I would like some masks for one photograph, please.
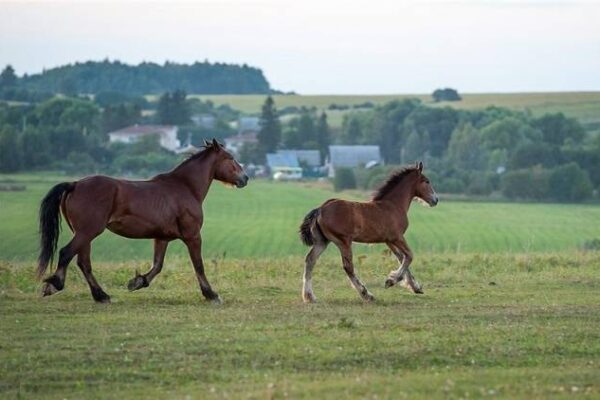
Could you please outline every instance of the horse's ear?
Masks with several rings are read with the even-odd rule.
[[[203,139],[204,143],[205,148],[206,147],[209,147],[210,146],[210,142],[205,139]]]
[[[420,160],[417,164],[417,168],[420,174],[422,172],[423,168],[423,164]]]
[[[212,144],[217,150],[221,149],[221,146],[216,139],[217,138],[213,138],[212,143]]]

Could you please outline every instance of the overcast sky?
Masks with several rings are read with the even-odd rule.
[[[588,1],[498,0],[424,1],[340,1],[228,0],[175,3],[167,2],[32,2],[0,0],[0,65],[12,64],[20,75],[75,61],[113,59],[135,64],[144,60],[162,63],[166,60],[189,63],[198,60],[245,63],[262,68],[274,88],[308,94],[333,94],[428,93],[440,86],[456,87],[463,92],[488,92],[600,90],[600,2]]]

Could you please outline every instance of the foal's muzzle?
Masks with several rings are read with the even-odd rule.
[[[439,202],[439,198],[436,196],[434,196],[429,203],[429,204],[431,207],[435,207],[438,203]]]
[[[246,186],[248,182],[249,178],[245,173],[242,177],[240,177],[236,183],[236,187],[238,188],[242,188]]]

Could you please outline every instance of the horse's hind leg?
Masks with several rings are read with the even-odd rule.
[[[91,260],[90,256],[91,250],[91,243],[87,243],[89,244],[83,246],[79,252],[77,258],[77,264],[82,272],[90,288],[92,296],[96,302],[103,303],[110,303],[110,297],[101,287],[96,280],[92,272]]]
[[[70,242],[59,251],[59,259],[57,268],[54,274],[44,280],[44,284],[42,288],[42,296],[48,296],[63,290],[65,282],[67,268],[70,262],[85,244],[89,244],[89,241],[85,238],[76,234]]]
[[[343,267],[350,280],[352,285],[358,292],[363,299],[367,301],[372,301],[376,299],[367,289],[364,285],[355,274],[354,269],[352,258],[352,253],[351,242],[335,242],[339,249],[342,257]]]
[[[149,286],[152,281],[161,271],[163,266],[166,250],[168,245],[168,241],[160,240],[155,238],[154,245],[154,250],[153,265],[151,269],[145,274],[141,275],[137,272],[135,277],[130,280],[128,284],[128,290],[132,291],[140,289]]]
[[[327,242],[323,243],[315,243],[307,255],[305,261],[305,266],[303,280],[303,289],[302,294],[304,302],[308,303],[317,301],[312,289],[312,271],[316,262],[320,256],[327,247]]]

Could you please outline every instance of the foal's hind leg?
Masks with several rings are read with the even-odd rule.
[[[303,289],[302,293],[304,302],[308,303],[317,301],[312,289],[312,271],[316,262],[320,256],[327,247],[327,243],[315,243],[307,255],[305,261],[305,266],[303,280]]]
[[[163,266],[166,250],[168,245],[168,241],[156,239],[154,241],[154,250],[153,265],[150,271],[145,274],[141,275],[137,272],[135,277],[130,280],[128,284],[128,289],[131,291],[137,290],[148,286],[152,281],[161,271]]]
[[[110,303],[110,296],[106,294],[96,280],[92,272],[91,260],[90,256],[91,250],[91,243],[89,243],[81,248],[78,254],[77,259],[77,264],[82,272],[90,288],[92,296],[96,302],[103,303]]]
[[[59,259],[57,268],[54,274],[44,280],[44,284],[42,288],[42,296],[48,296],[63,290],[65,282],[67,268],[70,262],[85,244],[89,244],[88,239],[76,234],[70,242],[59,251]]]
[[[352,285],[358,292],[363,299],[367,301],[372,301],[376,299],[367,289],[364,285],[355,274],[354,269],[352,258],[352,253],[351,242],[341,242],[339,243],[335,242],[339,249],[342,257],[343,267],[350,280]]]

